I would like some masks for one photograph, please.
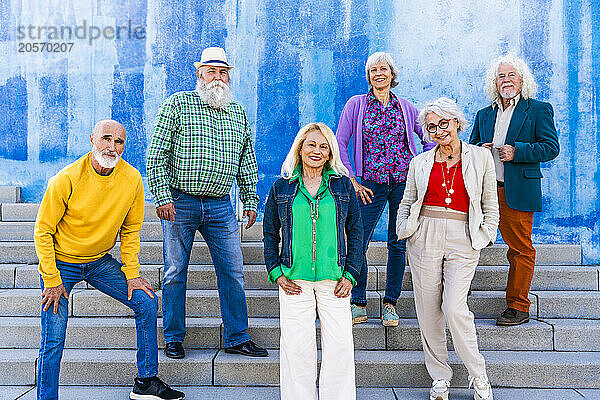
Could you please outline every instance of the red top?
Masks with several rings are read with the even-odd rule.
[[[437,206],[449,208],[463,212],[468,212],[469,204],[469,197],[466,191],[462,174],[462,163],[460,161],[448,169],[446,162],[434,162],[430,176],[427,191],[424,198],[423,205]],[[444,175],[446,182],[446,189],[442,186]],[[449,195],[446,190],[450,191],[451,187],[455,192]],[[450,204],[445,201],[448,196],[451,200]],[[452,181],[454,175],[454,180]]]

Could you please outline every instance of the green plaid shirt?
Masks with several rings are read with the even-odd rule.
[[[219,110],[208,106],[195,91],[175,93],[165,100],[159,109],[155,122],[155,131],[147,154],[147,171],[149,187],[154,197],[156,207],[173,202],[169,186],[189,194],[201,196],[221,197],[229,193],[235,177],[240,189],[240,198],[244,205],[244,210],[256,211],[259,200],[256,190],[258,179],[258,172],[249,123],[242,107],[234,102]]]

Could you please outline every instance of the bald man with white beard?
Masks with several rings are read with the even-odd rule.
[[[140,230],[143,222],[145,201],[141,175],[136,169],[121,158],[125,145],[126,135],[124,127],[115,120],[103,120],[97,123],[90,137],[92,150],[73,163],[68,165],[50,179],[37,216],[34,233],[35,246],[39,261],[40,282],[42,291],[41,340],[37,370],[37,400],[57,399],[60,366],[65,340],[68,317],[68,296],[74,286],[82,280],[134,310],[137,336],[137,372],[130,398],[152,400],[185,398],[183,393],[169,388],[158,377],[157,316],[157,299],[152,287],[139,273]],[[109,253],[120,235],[121,261],[114,259]]]

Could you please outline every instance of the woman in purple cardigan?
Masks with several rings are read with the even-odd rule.
[[[418,111],[410,102],[393,94],[390,89],[397,86],[397,69],[390,53],[378,52],[373,54],[367,59],[365,71],[370,90],[367,94],[354,96],[349,99],[342,112],[336,134],[343,163],[349,171],[353,185],[361,204],[361,211],[364,229],[363,246],[365,254],[372,236],[375,227],[387,203],[389,203],[389,214],[387,247],[388,251],[386,289],[383,301],[382,322],[384,326],[397,326],[399,319],[395,306],[400,293],[405,266],[405,240],[398,240],[396,232],[396,216],[399,204],[402,199],[410,161],[418,153],[413,132],[419,136],[424,150],[429,150],[434,144],[424,142],[421,128],[417,121]],[[365,255],[363,261],[361,273],[352,291],[351,303],[353,324],[367,322],[366,308],[367,264]],[[348,145],[352,137],[354,169],[351,164],[348,153]],[[357,181],[356,177],[361,177],[361,184]]]

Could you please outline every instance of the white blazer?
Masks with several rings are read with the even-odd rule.
[[[487,149],[462,142],[461,154],[462,166],[462,173],[469,199],[468,221],[472,247],[477,251],[492,244],[496,238],[499,219],[499,210],[495,169],[492,153]],[[408,174],[403,198],[398,208],[396,229],[399,239],[406,239],[413,235],[418,227],[418,219],[428,186],[431,172],[434,164],[435,152],[439,148],[439,144],[433,149],[418,155],[411,161]]]

